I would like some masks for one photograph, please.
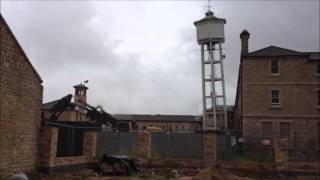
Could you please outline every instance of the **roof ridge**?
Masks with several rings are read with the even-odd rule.
[[[276,56],[299,55],[306,55],[304,54],[306,53],[295,50],[285,48],[277,46],[272,45],[259,49],[249,53],[248,55],[251,56]]]
[[[302,52],[294,50],[281,47],[273,45],[271,45],[266,47],[265,47],[261,49],[256,50],[249,53],[249,54],[259,52],[265,50],[269,48],[275,48],[284,50],[289,51],[290,51],[298,53],[302,53]]]

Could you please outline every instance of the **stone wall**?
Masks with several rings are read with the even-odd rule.
[[[306,58],[290,57],[283,57],[279,58],[279,67],[280,75],[270,75],[270,57],[264,57],[266,58],[256,59],[251,58],[243,60],[242,78],[243,84],[243,116],[280,116],[303,117],[309,118],[314,117],[320,117],[320,110],[317,106],[316,90],[319,89],[320,83],[320,77],[316,75],[316,63],[308,62]],[[280,106],[277,108],[271,108],[271,89],[280,89]],[[303,101],[304,106],[300,106]]]
[[[38,151],[38,138],[41,119],[41,115],[42,93],[43,89],[41,84],[42,82],[40,77],[33,67],[1,15],[0,16],[0,84],[0,177],[7,176],[20,172],[29,172],[34,170],[36,166],[36,159]]]
[[[272,139],[278,138],[280,131],[279,125],[282,121],[290,123],[290,141],[294,140],[296,144],[295,149],[300,151],[301,157],[312,159],[319,152],[320,146],[318,139],[320,138],[320,109],[317,105],[316,91],[320,88],[320,76],[316,75],[316,63],[311,62],[302,56],[282,56],[276,57],[279,61],[279,75],[274,75],[270,74],[270,63],[271,57],[242,57],[242,71],[238,88],[237,95],[238,97],[236,115],[238,123],[242,115],[242,126],[244,143],[248,145],[248,149],[254,150],[255,146],[261,146],[262,142],[261,133],[261,122],[272,122],[272,128],[269,132],[273,131]],[[271,89],[280,90],[280,105],[275,106],[271,104]],[[242,107],[243,112],[240,111]]]

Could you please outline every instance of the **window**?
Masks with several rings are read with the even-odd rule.
[[[277,60],[271,60],[271,70],[270,68],[271,72],[270,70],[271,74],[279,74],[279,61]]]
[[[317,98],[317,106],[320,107],[320,90],[317,90],[317,96],[316,94]]]
[[[319,75],[320,75],[320,63],[318,63],[316,67],[316,74]]]
[[[262,140],[269,139],[267,140],[272,140],[273,134],[273,123],[271,122],[262,122],[261,125],[261,136]]]
[[[271,104],[274,105],[280,105],[280,91],[278,90],[271,90]]]
[[[83,145],[83,130],[71,128],[63,127],[59,127],[58,134],[57,153],[57,157],[65,157],[76,156],[80,156],[82,155]]]
[[[279,134],[280,138],[284,138],[287,137],[289,138],[291,133],[291,127],[290,122],[280,122],[279,127]]]
[[[320,151],[320,123],[318,123],[318,147]]]

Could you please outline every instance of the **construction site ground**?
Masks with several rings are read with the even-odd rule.
[[[40,173],[34,173],[29,175],[30,179],[43,180],[61,180],[65,179],[76,180],[149,180],[190,180],[253,180],[257,179],[276,180],[288,180],[320,180],[319,174],[310,176],[299,175],[279,173],[263,172],[263,169],[259,170],[247,171],[235,171],[231,172],[228,170],[222,168],[218,165],[214,165],[206,168],[163,168],[140,168],[139,173],[132,176],[108,175],[100,175],[89,169],[85,169],[77,171],[65,173],[44,174]]]

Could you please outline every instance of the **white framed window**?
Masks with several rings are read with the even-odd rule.
[[[280,73],[279,64],[279,60],[277,59],[271,59],[270,62],[270,75],[279,75]]]
[[[280,90],[278,89],[271,89],[271,105],[274,106],[279,106],[280,104]]]

